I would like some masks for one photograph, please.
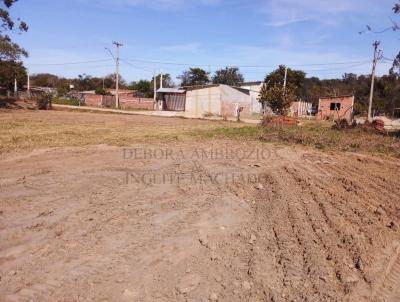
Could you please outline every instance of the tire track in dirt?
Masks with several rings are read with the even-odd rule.
[[[300,169],[292,167],[286,167],[285,171],[288,175],[292,189],[301,201],[301,211],[295,211],[295,213],[304,214],[301,220],[303,222],[300,229],[303,233],[304,240],[307,244],[306,253],[307,251],[307,258],[309,263],[307,279],[312,281],[314,292],[314,298],[311,300],[335,300],[335,294],[331,287],[342,288],[346,287],[344,279],[351,275],[351,272],[342,272],[339,268],[339,264],[342,259],[335,256],[344,252],[336,246],[329,243],[333,241],[340,241],[343,236],[338,226],[332,223],[335,216],[332,208],[328,213],[325,209],[327,204],[323,204],[324,198],[320,199],[319,195],[314,191],[313,182],[307,176],[302,174]],[[320,224],[317,228],[314,221],[318,221],[323,222],[325,219],[325,224]]]
[[[371,301],[381,302],[396,301],[400,301],[400,287],[399,289],[400,281],[400,244],[398,244],[396,249],[391,258],[382,276],[380,282],[373,291],[371,297]]]
[[[316,186],[324,193],[336,179],[339,183],[345,178],[344,188],[329,192],[334,196],[333,200],[346,201],[337,209],[340,210],[350,206],[351,211],[360,218],[360,228],[361,234],[367,238],[367,241],[363,240],[359,241],[359,238],[348,238],[355,242],[353,244],[346,242],[346,245],[350,247],[352,257],[356,268],[365,282],[369,283],[372,277],[364,272],[367,263],[372,263],[368,250],[375,246],[379,248],[379,244],[373,244],[374,238],[370,234],[376,232],[376,224],[381,224],[382,232],[387,227],[382,223],[380,223],[380,219],[376,218],[376,206],[382,202],[374,202],[374,206],[364,209],[361,205],[363,204],[370,205],[372,200],[382,201],[382,194],[390,201],[393,207],[395,199],[391,199],[391,193],[387,185],[380,184],[379,189],[379,195],[372,190],[373,194],[371,198],[371,183],[375,178],[368,178],[362,173],[358,173],[346,166],[346,168],[334,170],[333,178],[329,182],[326,178],[321,182],[323,186]],[[353,194],[353,190],[348,190],[345,185],[349,184],[346,179],[348,177],[353,181],[349,185],[354,186],[359,186],[359,190]],[[307,177],[303,175],[297,179],[307,182]],[[364,192],[364,190],[368,192],[359,196],[360,191]],[[353,219],[349,219],[349,222],[357,224]],[[393,282],[399,282],[396,276]],[[308,185],[312,188],[312,181]],[[398,301],[394,299],[387,301]],[[295,171],[303,170],[300,168]],[[384,182],[385,178],[380,179]],[[345,176],[341,176],[343,172]],[[313,189],[309,190],[313,193]],[[398,219],[398,215],[394,217]]]
[[[261,194],[256,216],[261,215],[257,220],[261,224],[258,229],[268,228],[271,223],[275,242],[272,257],[277,257],[277,264],[282,276],[281,284],[264,284],[262,288],[270,289],[267,296],[272,297],[275,301],[297,299],[303,300],[307,299],[316,300],[334,300],[335,293],[329,291],[328,282],[336,282],[332,273],[332,281],[327,277],[328,273],[323,267],[330,266],[325,259],[328,258],[328,252],[325,248],[319,254],[315,254],[316,250],[326,246],[322,242],[322,236],[315,231],[315,226],[311,220],[311,216],[304,204],[313,203],[311,196],[304,192],[303,186],[298,184],[296,180],[290,177],[292,171],[288,167],[269,173],[271,180],[270,185]],[[259,265],[262,260],[260,256],[256,254],[252,270],[256,283],[258,277],[263,277],[255,266]],[[317,216],[321,223],[327,224],[330,219],[327,214],[313,212],[312,215]],[[257,243],[266,249],[271,249],[270,242]],[[272,221],[266,225],[265,219]],[[320,210],[319,205],[315,208]]]
[[[342,182],[343,186],[349,191],[353,191],[358,193],[371,195],[375,197],[375,200],[383,199],[385,201],[390,203],[393,199],[396,200],[400,192],[398,188],[399,183],[392,181],[392,184],[388,184],[390,177],[388,177],[384,180],[380,179],[373,174],[373,172],[366,175],[350,165],[347,165],[343,167],[331,167],[332,170],[336,171],[337,175],[342,175],[338,180]]]
[[[383,177],[379,179],[377,186],[373,187],[374,177],[368,178],[368,174],[357,171],[356,166],[349,165],[345,168],[346,163],[338,163],[333,169],[329,161],[322,165],[305,161],[284,166],[278,170],[268,171],[270,182],[258,193],[257,204],[255,210],[255,221],[259,232],[258,236],[264,239],[257,242],[257,246],[267,251],[253,252],[250,271],[254,281],[259,286],[258,290],[264,293],[266,298],[276,301],[289,301],[293,299],[316,301],[335,301],[343,299],[351,293],[357,283],[369,284],[372,278],[368,268],[374,262],[370,251],[376,251],[387,237],[377,239],[372,235],[376,230],[376,224],[381,225],[381,233],[387,230],[374,210],[382,203],[378,195],[384,195],[385,202],[391,200],[393,195]],[[282,281],[280,282],[268,280],[258,267],[264,261],[261,257],[270,257],[278,264],[275,268]],[[273,242],[263,229],[271,229],[273,234]],[[298,279],[302,280],[303,289],[299,289],[294,281]],[[295,264],[289,263],[291,259]]]

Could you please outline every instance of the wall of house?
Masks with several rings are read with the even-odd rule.
[[[262,105],[259,101],[259,94],[262,87],[263,83],[259,84],[245,85],[242,86],[242,88],[247,89],[250,91],[251,105],[251,110],[253,114],[257,114],[261,113],[262,109]]]
[[[242,106],[243,110],[240,114],[241,117],[246,118],[250,117],[252,114],[252,104],[251,95],[245,93],[239,90],[226,85],[219,86],[221,90],[221,115],[229,117],[237,117],[237,108]]]
[[[221,116],[221,96],[220,85],[215,87],[209,87],[198,89],[192,90],[188,90],[186,93],[185,116],[189,117],[193,117],[200,118],[208,115],[212,115]]]
[[[319,107],[318,112],[316,118],[319,119],[333,119],[335,120],[339,118],[344,119],[351,121],[353,116],[354,96],[345,96],[343,97],[339,97],[321,98],[319,101]],[[340,110],[336,111],[331,109],[331,103],[340,103]]]

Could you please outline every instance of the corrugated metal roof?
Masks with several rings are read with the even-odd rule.
[[[160,88],[156,91],[159,93],[182,93],[182,94],[186,92],[185,90],[174,88]]]

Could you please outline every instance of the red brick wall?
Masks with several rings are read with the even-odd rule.
[[[120,109],[137,109],[150,110],[154,110],[154,100],[151,98],[138,98],[127,96],[120,96]],[[85,103],[87,106],[98,107],[102,107],[102,95],[98,95],[86,94],[85,97]],[[110,102],[107,102],[115,106],[114,96],[103,96]],[[105,106],[105,102],[104,103]]]
[[[120,97],[120,105],[121,109],[135,109],[150,110],[154,110],[154,100],[151,98],[145,98],[125,97]]]
[[[86,94],[85,97],[85,104],[86,106],[101,107],[102,96],[101,95],[91,94]]]
[[[317,115],[317,119],[330,119],[328,118],[337,119],[339,117],[342,119],[347,119],[349,122],[352,118],[353,113],[354,97],[352,96],[344,96],[346,97],[341,97],[321,98],[319,101],[319,107]],[[330,110],[331,103],[340,103],[341,107],[339,111]]]

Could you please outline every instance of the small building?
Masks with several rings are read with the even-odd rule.
[[[227,85],[217,84],[185,87],[183,89],[171,88],[161,88],[157,90],[157,109],[167,111],[179,111],[184,112],[184,116],[194,118],[201,118],[206,116],[237,117],[239,109],[241,117],[250,117],[252,113],[251,108],[251,99],[249,90],[237,87],[232,87]]]
[[[251,106],[251,99],[249,90],[241,88],[232,87],[227,85],[219,84],[213,84],[215,85],[196,86],[187,88],[186,97],[186,106],[185,115],[189,117],[219,116],[224,117],[237,117],[239,109],[241,117],[250,117],[252,113]]]
[[[322,120],[331,119],[336,120],[341,119],[345,119],[350,122],[353,117],[354,95],[344,95],[346,96],[322,97],[319,100],[318,112],[316,118]]]
[[[263,112],[262,104],[259,100],[260,94],[261,89],[264,84],[262,81],[255,81],[253,82],[245,82],[240,85],[240,89],[241,88],[249,90],[251,101],[251,110],[253,114],[259,114]]]
[[[157,90],[157,98],[156,109],[162,111],[180,111],[184,112],[185,110],[186,98],[186,90],[174,88],[161,88]]]

